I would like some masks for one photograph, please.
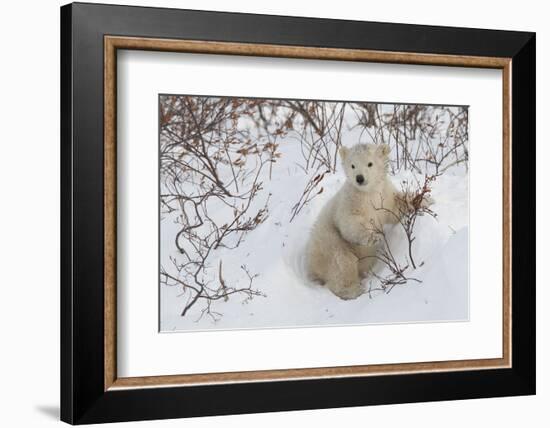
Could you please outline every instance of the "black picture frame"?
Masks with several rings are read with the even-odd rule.
[[[73,424],[78,424],[339,407],[535,394],[535,203],[535,33],[305,18],[75,3],[61,7],[61,420]],[[512,58],[512,206],[517,208],[512,210],[512,367],[507,369],[457,371],[339,378],[136,389],[104,391],[104,153],[103,148],[104,126],[104,35],[358,49],[433,54],[501,57]]]

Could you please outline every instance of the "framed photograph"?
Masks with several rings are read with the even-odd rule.
[[[61,7],[61,224],[61,420],[75,424],[535,394],[535,37],[533,33],[75,3]]]

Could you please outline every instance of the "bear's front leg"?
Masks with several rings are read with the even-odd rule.
[[[360,282],[358,263],[358,259],[351,251],[343,250],[339,250],[333,256],[333,261],[334,265],[330,272],[325,285],[329,288],[332,293],[344,300],[350,300],[358,297],[365,292]]]
[[[365,237],[361,243],[362,246],[367,247],[374,247],[382,241],[382,236],[381,231],[383,230],[382,226],[378,226],[372,221],[367,225],[363,224],[365,231]]]

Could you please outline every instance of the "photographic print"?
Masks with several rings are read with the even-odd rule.
[[[169,94],[159,94],[159,316],[161,332],[302,327],[396,323],[466,321],[469,316],[469,146],[467,106],[289,99],[270,99]]]

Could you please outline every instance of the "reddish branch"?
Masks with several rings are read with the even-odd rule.
[[[265,198],[260,208],[255,208],[261,195],[262,183],[259,178],[262,170],[268,161],[277,156],[277,150],[271,146],[267,147],[252,142],[252,136],[239,126],[239,121],[250,117],[257,106],[256,101],[221,98],[177,96],[161,97],[160,111],[161,161],[161,208],[164,213],[178,213],[177,220],[180,227],[174,238],[180,256],[173,258],[170,270],[161,265],[161,280],[164,284],[181,286],[188,299],[180,315],[185,316],[194,305],[203,301],[201,313],[216,318],[221,314],[213,310],[212,303],[222,299],[226,301],[233,295],[242,295],[247,299],[263,294],[252,288],[253,274],[248,287],[241,287],[230,283],[223,276],[221,260],[219,264],[217,280],[207,279],[213,254],[219,247],[234,248],[240,245],[247,233],[253,230],[267,219],[269,197]],[[230,220],[223,223],[209,213],[213,209],[227,213],[222,218]],[[221,177],[232,177],[224,181]]]

